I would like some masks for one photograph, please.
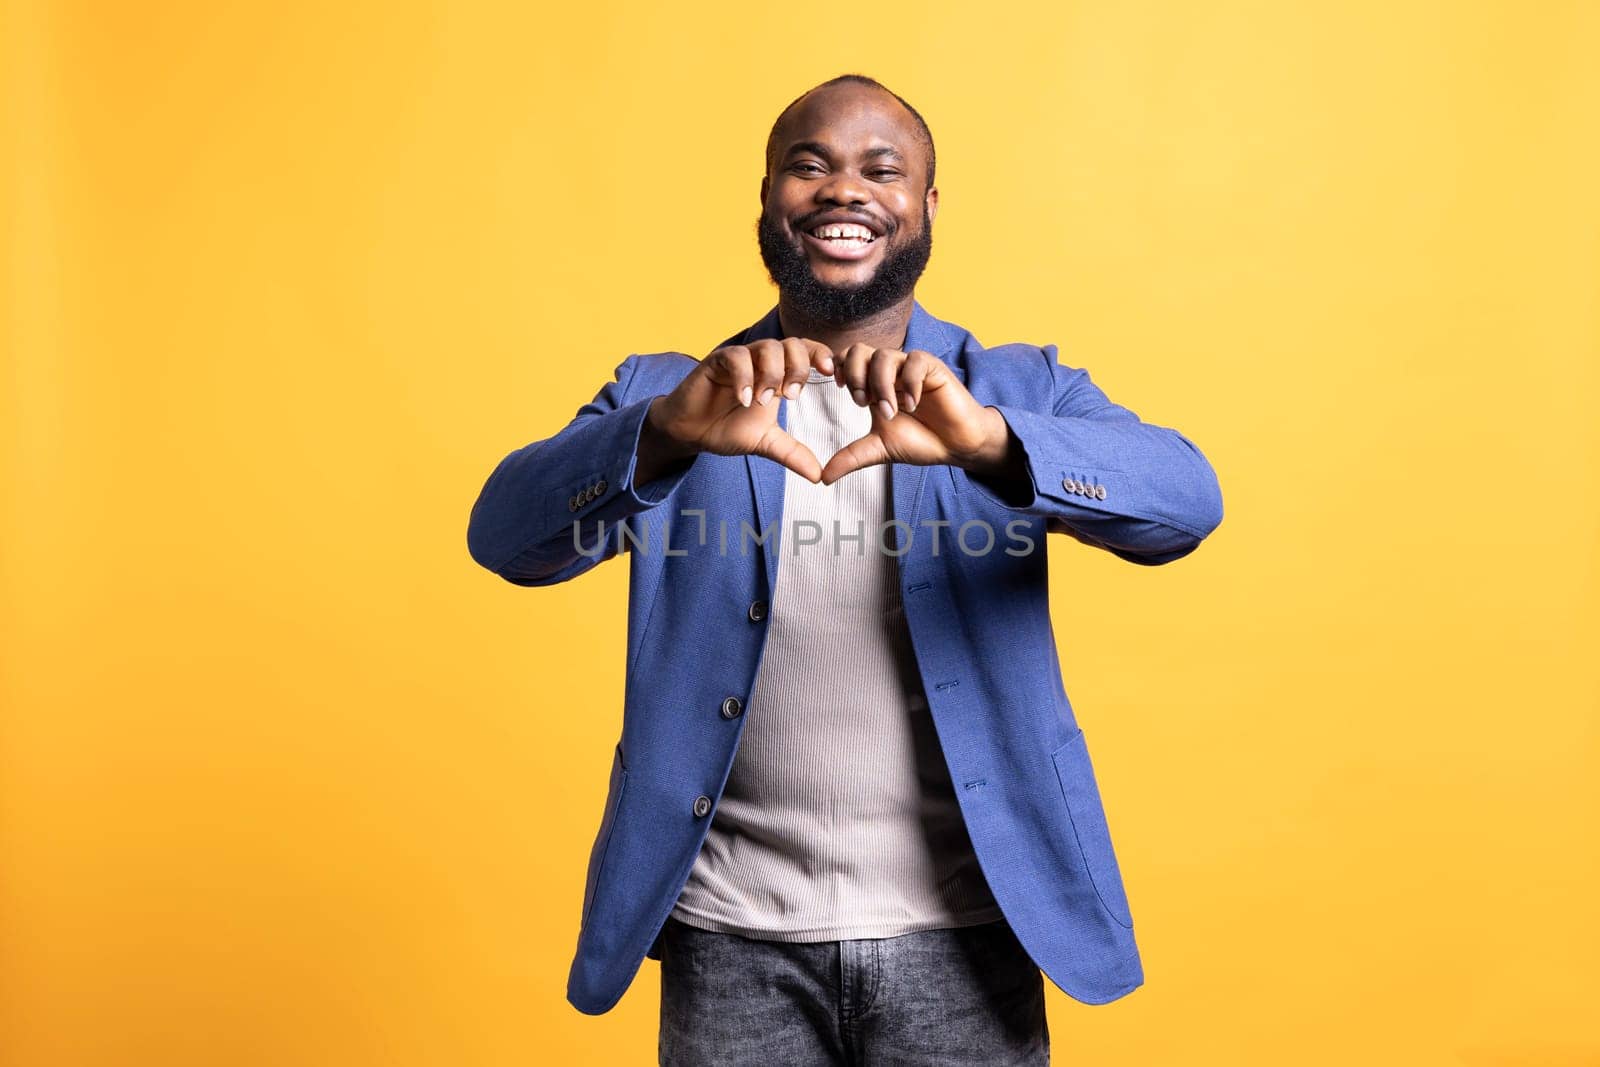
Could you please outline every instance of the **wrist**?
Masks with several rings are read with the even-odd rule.
[[[993,406],[985,406],[980,409],[980,416],[986,426],[986,432],[982,444],[972,453],[959,459],[956,465],[974,474],[990,474],[1000,472],[1006,468],[1010,453],[1011,431],[1002,414]]]
[[[654,398],[647,408],[642,434],[644,439],[641,443],[647,445],[652,452],[664,459],[681,458],[692,454],[697,451],[692,444],[683,441],[674,436],[664,425],[662,407],[667,398],[664,394]]]

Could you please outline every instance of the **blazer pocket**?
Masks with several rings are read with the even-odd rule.
[[[580,923],[580,928],[586,924],[593,904],[597,886],[604,864],[618,811],[627,781],[627,772],[623,764],[620,740],[615,749],[609,781],[607,798],[600,826],[588,862]]]
[[[1120,925],[1132,929],[1132,918],[1103,807],[1082,730],[1078,729],[1071,738],[1051,753],[1073,830],[1091,882],[1101,903]]]

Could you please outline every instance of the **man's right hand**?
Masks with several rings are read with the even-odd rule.
[[[777,424],[779,397],[797,398],[813,366],[822,374],[834,373],[834,354],[825,346],[809,339],[792,338],[758,340],[746,345],[730,345],[717,349],[698,364],[672,392],[655,398],[650,404],[641,437],[634,481],[636,485],[646,484],[679,460],[702,451],[722,455],[754,454],[772,459],[814,483],[820,481],[822,465],[811,451]]]

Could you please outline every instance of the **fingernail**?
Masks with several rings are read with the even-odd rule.
[[[866,406],[867,400],[865,391],[861,389],[852,389],[851,393],[854,400],[858,405]]]
[[[879,401],[879,409],[882,413],[885,419],[892,419],[895,413],[895,409],[891,402],[886,399]]]
[[[910,412],[914,410],[915,405],[910,394],[902,394],[902,406],[903,410]]]
[[[759,399],[762,405],[767,405],[774,394],[774,390],[771,387],[764,389]]]
[[[748,407],[751,405],[752,395],[752,388],[749,386],[745,386],[741,390],[739,395],[743,406]]]
[[[800,382],[790,382],[785,389],[785,395],[791,399],[797,398],[800,393],[801,387]]]

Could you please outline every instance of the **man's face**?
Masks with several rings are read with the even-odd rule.
[[[757,227],[762,258],[784,297],[805,313],[826,323],[848,323],[887,308],[911,293],[931,254],[931,225],[937,210],[937,190],[926,188],[927,150],[914,119],[893,96],[868,86],[838,85],[809,94],[782,120],[769,173],[762,183],[763,209]]]

